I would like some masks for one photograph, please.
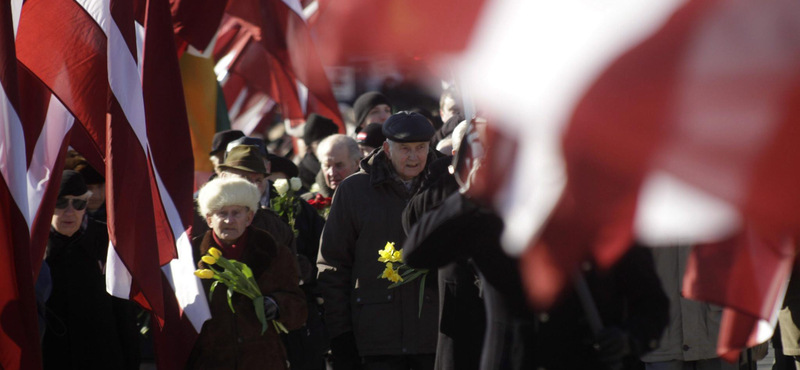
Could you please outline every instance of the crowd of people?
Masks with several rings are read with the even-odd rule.
[[[754,361],[752,349],[740,363],[723,362],[715,352],[722,308],[683,298],[679,292],[690,246],[676,245],[654,249],[636,243],[614,268],[601,272],[590,259],[574,272],[575,288],[564,293],[557,305],[546,311],[533,311],[526,302],[516,259],[505,254],[499,244],[504,222],[496,213],[461,193],[451,166],[468,130],[455,89],[449,89],[442,93],[438,114],[443,124],[435,125],[430,114],[395,110],[387,97],[375,91],[362,94],[354,104],[354,133],[346,136],[332,120],[312,113],[305,123],[302,140],[305,151],[290,158],[269,151],[266,141],[232,129],[215,134],[209,156],[216,173],[195,193],[196,211],[191,233],[194,257],[199,270],[210,267],[203,257],[215,250],[250,267],[263,299],[265,319],[279,322],[288,332],[262,328],[251,300],[238,292],[226,297],[225,289],[211,290],[211,280],[202,280],[213,317],[204,324],[185,368],[190,369],[296,369],[301,370],[468,369],[738,369]],[[76,152],[66,159],[45,257],[36,287],[45,368],[137,369],[147,349],[147,313],[132,302],[110,296],[105,289],[105,264],[108,246],[103,177]],[[788,315],[776,337],[776,370],[793,368],[799,332]],[[425,277],[397,285],[412,275],[377,260],[389,243],[402,252],[402,262]],[[276,210],[273,204],[287,193],[275,184],[299,177],[291,212]]]

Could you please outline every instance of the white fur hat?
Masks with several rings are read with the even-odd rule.
[[[199,207],[200,216],[205,216],[224,207],[233,205],[246,207],[255,212],[258,208],[261,196],[258,188],[247,180],[237,177],[219,177],[207,183],[200,189],[197,200]]]

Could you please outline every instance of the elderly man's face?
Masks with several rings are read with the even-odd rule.
[[[226,168],[221,172],[220,176],[225,177],[236,176],[247,180],[256,186],[259,190],[263,195],[268,185],[268,182],[265,175],[260,173],[253,172],[241,170],[233,168]]]
[[[230,205],[232,206],[225,206],[218,210],[206,215],[206,220],[209,226],[214,232],[220,240],[228,242],[235,242],[244,232],[247,226],[249,226],[253,220],[254,212],[243,206]]]
[[[401,143],[390,142],[388,141],[383,144],[383,149],[387,154],[399,176],[405,181],[411,180],[420,174],[425,167],[429,148],[429,142]]]
[[[321,169],[323,172],[326,184],[330,188],[335,190],[343,180],[358,170],[358,158],[351,158],[347,148],[343,145],[337,145],[324,152],[320,152],[320,159]]]
[[[57,199],[55,211],[51,220],[51,224],[56,231],[61,234],[68,237],[73,235],[79,229],[86,211],[88,195],[78,196],[68,195]]]
[[[363,123],[362,127],[365,127],[371,123],[378,123],[382,124],[392,115],[391,109],[392,108],[385,104],[379,104],[371,109],[368,113]]]

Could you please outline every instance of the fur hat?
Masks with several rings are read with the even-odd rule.
[[[203,217],[226,206],[244,206],[255,212],[258,208],[261,195],[257,187],[248,181],[244,179],[236,177],[219,177],[208,182],[200,189],[197,200],[200,214]]]

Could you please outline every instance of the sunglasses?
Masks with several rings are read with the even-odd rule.
[[[58,198],[55,205],[56,209],[66,209],[70,202],[71,201],[73,209],[79,211],[85,209],[87,206],[87,200],[72,198],[74,199],[62,198]]]

